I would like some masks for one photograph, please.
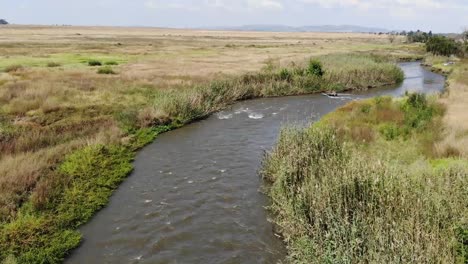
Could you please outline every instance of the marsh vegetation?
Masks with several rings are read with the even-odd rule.
[[[285,128],[282,132],[277,145],[265,158],[262,174],[271,184],[268,191],[273,203],[271,209],[288,245],[290,261],[298,263],[464,263],[467,257],[466,238],[468,163],[455,155],[439,156],[434,145],[442,133],[440,123],[445,108],[433,98],[427,98],[423,95],[413,94],[403,99],[393,99],[389,97],[381,97],[370,100],[350,103],[308,128]]]

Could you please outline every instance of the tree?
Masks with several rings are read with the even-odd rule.
[[[462,35],[462,37],[465,42],[467,42],[468,40],[468,27],[467,27],[463,30]]]
[[[468,54],[468,27],[464,28],[464,29],[462,33],[462,37],[463,43],[464,49],[463,47],[464,56],[467,56]]]
[[[448,38],[444,36],[435,36],[431,38],[426,42],[426,50],[436,55],[448,56],[453,55],[463,55],[462,52],[462,48],[461,43],[458,42],[452,39]]]
[[[0,19],[0,25],[8,25],[9,23],[4,19]]]

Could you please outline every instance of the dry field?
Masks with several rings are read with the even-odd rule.
[[[438,152],[442,155],[456,154],[468,158],[468,116],[467,112],[468,100],[468,59],[461,60],[463,61],[458,61],[453,72],[449,78],[449,83],[448,90],[442,101],[446,106],[447,111],[444,117],[445,129],[445,135],[441,142],[436,145]]]
[[[0,28],[0,51],[1,57],[0,68],[19,61],[38,66],[47,61],[63,61],[64,66],[76,66],[77,60],[72,55],[109,57],[127,62],[122,68],[122,77],[130,79],[143,79],[157,84],[163,79],[190,77],[200,78],[215,74],[236,74],[240,72],[259,70],[269,60],[275,60],[286,63],[303,59],[308,56],[342,52],[362,51],[363,52],[388,50],[406,55],[405,48],[411,52],[415,48],[389,45],[388,37],[369,34],[339,33],[290,33],[207,31],[143,28],[60,27],[11,27]]]

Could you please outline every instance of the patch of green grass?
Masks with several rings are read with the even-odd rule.
[[[114,62],[121,65],[126,63],[132,60],[134,60],[139,56],[131,55],[126,55],[118,54],[110,55],[106,54],[90,53],[75,54],[71,53],[54,53],[56,54],[45,55],[41,57],[35,57],[18,55],[16,56],[2,57],[0,60],[0,71],[5,71],[5,67],[6,68],[11,65],[22,65],[28,67],[48,67],[48,64],[53,62],[61,65],[65,68],[85,68],[90,60],[106,61],[110,62]]]
[[[107,204],[108,199],[113,191],[132,169],[133,152],[123,146],[102,146],[98,145],[84,148],[71,154],[59,168],[60,175],[67,179],[68,184],[60,187],[63,189],[59,198],[50,202],[56,204],[46,208],[53,208],[45,211],[38,211],[34,209],[26,210],[24,206],[21,215],[11,222],[3,226],[0,232],[0,259],[4,259],[9,255],[15,255],[20,263],[60,263],[67,252],[78,245],[81,238],[80,234],[73,230],[90,219],[93,214]]]
[[[116,73],[113,69],[113,68],[109,66],[105,66],[100,68],[99,68],[97,72],[99,74],[116,74]]]
[[[120,64],[116,61],[109,61],[105,62],[105,65],[116,66],[114,65],[118,65]]]
[[[180,127],[175,125],[161,126],[150,128],[138,129],[132,134],[131,141],[123,145],[92,145],[78,150],[67,156],[57,170],[63,183],[55,186],[57,198],[48,200],[48,203],[41,208],[35,208],[31,202],[24,204],[16,218],[12,222],[0,225],[0,260],[16,261],[20,263],[61,263],[68,252],[79,245],[82,237],[76,228],[85,223],[99,210],[105,206],[113,192],[132,170],[132,161],[136,150],[153,141],[158,134]]]

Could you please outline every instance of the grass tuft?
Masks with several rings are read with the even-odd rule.
[[[116,61],[108,61],[104,63],[106,64],[105,65],[113,66],[118,65],[120,64]]]
[[[59,67],[62,65],[60,63],[54,62],[49,62],[48,64],[47,62],[47,67],[51,68],[55,67]]]
[[[98,60],[89,60],[88,63],[89,66],[102,66],[102,62]]]
[[[99,74],[108,74],[108,75],[112,74],[112,75],[117,73],[113,70],[113,68],[109,66],[106,66],[99,68],[97,72]]]
[[[4,72],[8,73],[12,73],[17,72],[24,69],[24,66],[23,66],[19,64],[13,64],[15,65],[11,65],[4,68]]]

